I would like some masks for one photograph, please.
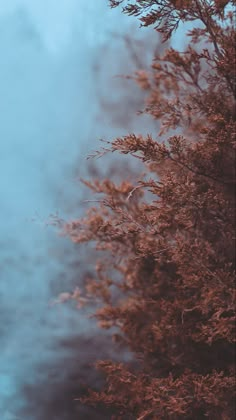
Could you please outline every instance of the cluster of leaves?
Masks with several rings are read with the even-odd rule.
[[[97,278],[87,283],[85,297],[77,292],[73,297],[79,302],[93,302],[95,298],[101,304],[95,315],[102,328],[115,328],[114,338],[128,347],[136,357],[137,367],[132,369],[127,364],[116,364],[110,361],[97,363],[106,374],[107,384],[102,392],[91,392],[84,402],[117,408],[116,419],[200,419],[205,417],[228,420],[234,418],[234,395],[235,385],[234,372],[235,312],[235,132],[235,32],[232,9],[235,1],[188,0],[136,0],[135,4],[128,4],[123,10],[130,14],[139,15],[145,26],[152,25],[168,40],[180,21],[192,21],[194,27],[188,32],[189,44],[183,53],[169,47],[162,56],[155,55],[150,72],[135,73],[136,82],[147,92],[147,102],[144,111],[162,123],[158,137],[131,134],[107,143],[100,153],[117,152],[137,158],[144,173],[134,184],[127,180],[117,184],[108,179],[86,183],[100,198],[97,207],[91,208],[85,218],[64,225],[64,231],[76,243],[90,242],[105,255],[97,264]],[[110,5],[114,7],[121,3],[112,0]]]

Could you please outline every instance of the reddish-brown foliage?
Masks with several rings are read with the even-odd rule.
[[[108,179],[86,183],[94,193],[101,196],[97,207],[90,209],[85,219],[67,223],[64,229],[75,243],[92,242],[105,256],[97,264],[97,278],[86,285],[87,294],[83,297],[77,290],[72,297],[80,303],[97,301],[102,304],[95,314],[102,328],[116,328],[115,339],[126,344],[138,360],[136,368],[104,361],[97,364],[107,375],[107,385],[102,392],[91,392],[85,402],[117,408],[116,419],[199,419],[207,417],[211,419],[234,419],[234,393],[235,291],[234,287],[235,269],[235,67],[235,32],[232,11],[235,1],[181,0],[137,0],[132,5],[128,0],[124,11],[131,15],[138,15],[145,26],[152,25],[168,40],[180,21],[193,21],[193,28],[188,34],[190,45],[181,53],[169,47],[162,56],[155,55],[150,71],[136,74],[137,83],[148,93],[145,111],[162,124],[158,137],[131,134],[107,143],[100,153],[117,152],[130,155],[139,160],[141,171],[147,171],[134,185],[126,179],[118,185]],[[112,0],[110,5],[114,7],[121,3]]]

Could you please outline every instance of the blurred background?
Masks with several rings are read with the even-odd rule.
[[[89,270],[82,252],[66,238],[59,237],[48,221],[51,214],[66,220],[81,216],[86,195],[77,179],[94,174],[115,175],[119,167],[109,161],[100,168],[87,163],[86,155],[100,147],[99,138],[111,139],[129,132],[155,133],[155,124],[134,114],[143,107],[144,96],[132,81],[113,77],[118,74],[130,74],[136,69],[150,64],[154,50],[159,44],[157,35],[146,29],[140,30],[136,20],[123,15],[120,9],[110,10],[107,1],[67,0],[0,0],[0,192],[1,196],[0,219],[0,414],[1,420],[44,420],[109,419],[111,414],[99,410],[93,411],[82,406],[74,399],[83,393],[87,382],[98,387],[102,380],[91,368],[91,363],[100,358],[117,357],[105,334],[96,329],[96,324],[71,304],[51,306],[50,302],[61,292],[71,290],[80,282],[81,273]]]

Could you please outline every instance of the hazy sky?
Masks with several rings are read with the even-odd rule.
[[[25,381],[32,382],[43,381],[36,367],[41,363],[63,357],[59,350],[54,354],[57,340],[70,334],[75,325],[82,332],[85,327],[85,319],[79,320],[77,314],[66,307],[49,308],[48,303],[52,297],[50,283],[60,269],[53,255],[57,252],[55,232],[45,227],[45,220],[50,213],[64,214],[66,207],[63,201],[72,187],[74,168],[95,145],[94,141],[101,137],[98,127],[96,133],[91,131],[97,110],[96,81],[93,71],[94,57],[98,57],[99,48],[108,41],[110,29],[120,32],[132,21],[117,10],[109,10],[106,0],[0,0],[0,192],[1,196],[0,219],[0,346],[1,350],[0,365],[0,420],[19,420],[19,409],[27,403],[21,392],[22,385]],[[39,420],[35,412],[28,420]]]
[[[59,268],[50,253],[55,253],[55,233],[44,227],[44,222],[48,215],[57,211],[62,215],[65,208],[63,204],[63,190],[69,190],[73,181],[73,168],[92,146],[87,145],[96,108],[95,83],[92,68],[95,53],[105,40],[112,24],[111,13],[104,1],[93,3],[86,0],[5,0],[0,0],[0,7],[0,190],[1,196],[0,219],[0,315],[1,319],[0,330],[0,420],[17,419],[20,407],[26,404],[20,391],[24,381],[35,382],[39,381],[37,366],[44,361],[55,360],[55,353],[52,349],[58,339],[71,333],[75,313],[64,307],[49,309],[48,304],[51,298],[50,279],[55,277]],[[124,20],[117,21],[118,14],[113,11],[112,18],[119,26]],[[85,322],[77,320],[77,328],[83,332]],[[62,191],[61,204],[58,209],[58,192]],[[25,420],[37,420],[36,414]],[[56,358],[61,358],[59,349]]]
[[[95,24],[101,22],[102,15],[107,11],[103,9],[106,1],[96,4],[96,11],[92,2],[87,2],[83,1],[71,0],[66,1],[62,0],[33,0],[12,0],[10,1],[1,1],[0,15],[5,16],[11,14],[20,9],[26,11],[29,16],[33,26],[40,34],[46,48],[52,53],[63,53],[69,44],[73,43],[72,37],[75,30],[79,32],[84,37],[81,40],[82,44],[87,41],[93,42],[95,31]],[[88,12],[91,15],[92,19],[86,19],[85,16]],[[103,21],[103,28],[107,27],[105,26]]]

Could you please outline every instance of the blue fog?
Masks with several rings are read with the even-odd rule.
[[[38,365],[66,357],[66,350],[55,350],[57,341],[70,335],[75,327],[82,333],[86,328],[86,319],[78,320],[78,313],[64,306],[50,307],[49,302],[54,296],[49,282],[56,277],[60,267],[56,257],[55,232],[45,227],[45,221],[50,213],[60,212],[60,216],[68,216],[63,201],[63,190],[68,196],[74,182],[72,170],[91,148],[91,129],[96,111],[95,79],[92,71],[94,56],[100,46],[105,42],[109,28],[118,18],[118,14],[110,11],[105,2],[95,6],[88,6],[88,1],[22,1],[9,2],[2,0],[0,6],[0,164],[1,171],[0,182],[1,203],[0,212],[0,262],[1,268],[0,291],[0,346],[1,350],[0,367],[0,419],[5,420],[21,418],[20,411],[29,404],[21,389],[24,383],[47,382],[46,374],[38,369]],[[27,416],[29,420],[38,418],[36,412]]]
[[[47,372],[39,370],[39,366],[62,361],[70,356],[69,350],[57,347],[58,342],[71,336],[76,329],[82,334],[88,327],[87,321],[72,308],[61,305],[50,307],[49,303],[54,296],[51,284],[62,270],[58,260],[57,238],[53,230],[46,227],[45,222],[49,214],[58,212],[61,217],[70,217],[68,201],[75,194],[79,195],[79,189],[74,184],[74,167],[78,168],[77,175],[84,175],[79,171],[80,163],[91,149],[97,148],[96,140],[103,135],[104,128],[102,124],[94,130],[98,107],[96,81],[93,69],[94,59],[98,57],[98,51],[108,41],[110,29],[122,32],[130,21],[118,11],[111,11],[107,6],[106,1],[94,2],[71,0],[20,0],[16,1],[0,0],[0,167],[0,192],[1,196],[0,219],[0,350],[0,420],[23,420],[53,419],[37,415],[37,410],[22,417],[22,414],[29,404],[28,397],[22,390],[23,384],[48,383]],[[67,415],[55,417],[59,420],[73,418]]]

